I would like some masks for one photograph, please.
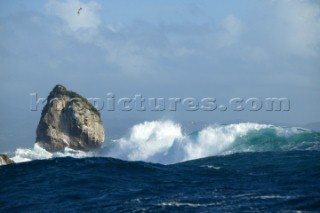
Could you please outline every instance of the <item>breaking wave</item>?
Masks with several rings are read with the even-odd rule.
[[[111,142],[100,151],[100,155],[132,161],[143,161],[166,164],[174,163],[213,156],[231,154],[239,152],[254,152],[277,151],[306,150],[320,150],[320,133],[305,129],[294,127],[281,127],[270,125],[251,123],[244,123],[225,125],[213,125],[188,134],[183,133],[181,125],[170,121],[155,121],[151,122],[146,122],[136,125],[132,128],[129,136]]]
[[[16,162],[22,162],[39,159],[47,159],[55,157],[63,157],[68,156],[77,158],[88,157],[110,157],[130,161],[142,161],[165,164],[169,164],[196,159],[212,156],[231,154],[241,152],[291,151],[296,150],[305,150],[320,151],[320,133],[306,129],[295,127],[283,127],[271,125],[252,123],[243,123],[224,125],[211,125],[188,134],[184,132],[181,124],[170,121],[152,121],[138,124],[133,126],[128,135],[117,140],[107,141],[100,151],[87,153],[66,148],[64,152],[50,153],[43,149],[36,143],[32,149],[19,149],[8,155]]]
[[[47,151],[41,147],[36,143],[35,143],[33,148],[29,149],[25,149],[19,148],[13,153],[9,154],[9,156],[14,156],[10,158],[16,163],[27,162],[33,160],[40,160],[49,159],[57,157],[72,157],[74,158],[91,157],[95,155],[92,153],[87,153],[82,151],[74,150],[69,148],[65,148],[64,152],[61,152],[51,153]]]

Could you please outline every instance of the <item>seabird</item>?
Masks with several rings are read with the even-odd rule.
[[[82,10],[82,7],[80,7],[77,12],[78,16],[80,15],[80,11]]]

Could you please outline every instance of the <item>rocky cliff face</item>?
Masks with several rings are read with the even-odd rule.
[[[1,154],[0,155],[0,166],[3,165],[11,164],[15,162],[11,160],[7,155]]]
[[[56,85],[50,93],[47,99],[47,103],[42,111],[41,118],[36,131],[36,142],[38,142],[40,146],[50,152],[62,151],[66,147],[76,150],[91,151],[98,149],[104,141],[105,136],[100,114],[87,100],[78,94],[72,91],[68,91],[63,85]]]

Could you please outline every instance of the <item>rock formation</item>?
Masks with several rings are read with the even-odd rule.
[[[3,165],[11,164],[15,162],[11,160],[8,156],[4,154],[0,154],[0,166]]]
[[[47,98],[47,102],[41,114],[41,118],[36,131],[36,142],[42,147],[50,152],[64,151],[65,146],[75,150],[90,151],[98,149],[104,141],[105,136],[100,114],[87,100],[78,94],[72,91],[68,91],[63,85],[56,85]]]

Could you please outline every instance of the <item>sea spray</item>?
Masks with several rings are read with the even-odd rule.
[[[16,163],[26,162],[34,160],[40,160],[49,159],[57,157],[71,157],[76,158],[91,157],[93,156],[93,152],[88,152],[88,153],[81,151],[77,150],[73,150],[69,148],[65,148],[63,152],[61,152],[51,153],[42,148],[39,144],[35,143],[33,148],[31,149],[26,149],[18,148],[12,155],[11,159]]]
[[[200,130],[187,134],[182,131],[181,125],[170,121],[153,121],[135,125],[132,127],[129,136],[113,141],[111,145],[103,148],[99,154],[100,156],[111,157],[131,161],[142,161],[166,164],[170,164],[212,156],[231,154],[239,152],[254,152],[277,151],[308,150],[320,150],[320,133],[295,127],[282,127],[271,125],[252,123],[243,123],[224,125],[210,125]]]
[[[116,141],[114,146],[110,149],[106,151],[105,155],[109,157],[119,158],[121,159],[133,161],[162,162],[167,156],[170,149],[177,140],[182,140],[183,136],[180,125],[169,121],[153,121],[151,122],[146,122],[136,125],[131,128],[129,137],[123,137]]]
[[[119,139],[111,149],[106,150],[105,156],[110,157],[133,161],[144,161],[158,163],[168,164],[200,158],[222,154],[227,150],[237,137],[241,137],[251,130],[257,130],[270,127],[269,125],[256,124],[250,123],[233,124],[225,126],[209,126],[197,132],[190,134],[182,133],[181,125],[170,121],[152,121],[136,125],[131,129],[129,137]]]
[[[320,133],[305,129],[294,127],[283,127],[271,125],[252,123],[243,123],[224,125],[209,125],[197,131],[185,133],[181,124],[171,121],[148,121],[134,125],[131,129],[129,134],[116,140],[106,141],[104,146],[98,152],[87,152],[77,151],[67,148],[61,152],[51,153],[46,151],[37,144],[31,149],[18,149],[13,153],[9,153],[9,157],[16,162],[23,162],[33,160],[49,159],[56,157],[72,157],[76,158],[91,157],[110,157],[130,161],[141,161],[165,164],[170,164],[212,156],[223,155],[246,152],[286,151],[300,150],[305,151],[320,151]]]
[[[224,153],[229,150],[230,146],[234,143],[235,139],[241,137],[245,135],[250,131],[254,130],[258,130],[271,127],[270,125],[266,125],[251,123],[242,123],[238,124],[234,124],[223,126],[210,126],[198,132],[198,137],[192,141],[188,137],[184,146],[185,157],[183,161],[196,159],[211,156],[219,155]]]

